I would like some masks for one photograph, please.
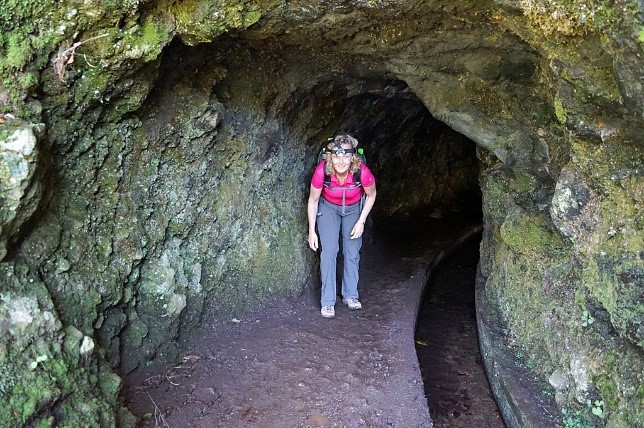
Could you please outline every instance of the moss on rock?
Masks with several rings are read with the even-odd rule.
[[[12,346],[3,347],[0,353],[0,368],[2,372],[0,383],[0,420],[3,426],[51,426],[72,427],[81,425],[90,427],[115,426],[122,421],[127,426],[133,426],[131,417],[119,404],[115,394],[120,387],[120,381],[104,395],[99,388],[97,380],[92,374],[106,370],[93,363],[89,355],[81,353],[79,344],[82,334],[70,326],[64,331],[44,284],[32,276],[21,276],[10,263],[0,263],[0,274],[3,280],[0,284],[0,317],[5,320],[2,332],[2,342]],[[70,340],[65,339],[67,335],[74,336],[74,330],[80,336]],[[52,413],[53,408],[59,409]]]

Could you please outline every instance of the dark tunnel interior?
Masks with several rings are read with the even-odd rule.
[[[225,35],[211,44],[189,47],[177,40],[166,48],[154,87],[141,112],[158,122],[181,114],[175,111],[184,100],[176,88],[188,84],[194,87],[190,90],[209,94],[208,103],[223,111],[218,133],[224,138],[244,134],[266,148],[266,153],[274,152],[279,141],[292,148],[305,151],[306,160],[302,169],[302,181],[309,181],[319,148],[338,130],[353,134],[364,148],[368,165],[374,171],[378,184],[378,202],[374,208],[372,226],[378,231],[394,235],[404,233],[409,226],[436,220],[474,222],[481,220],[481,192],[478,181],[479,163],[476,144],[433,117],[427,108],[406,83],[384,72],[368,71],[351,63],[336,65],[336,58],[319,57],[317,61],[311,61],[312,53],[291,47],[285,52],[269,41],[256,42]],[[277,122],[270,131],[255,131],[256,127],[265,125],[270,120]]]

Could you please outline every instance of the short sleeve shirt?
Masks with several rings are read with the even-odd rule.
[[[375,184],[375,177],[365,164],[361,163],[361,169],[360,178],[362,183],[362,187],[355,187],[353,173],[349,173],[348,177],[344,184],[340,184],[335,175],[330,175],[330,187],[324,187],[324,167],[326,161],[322,161],[316,168],[311,179],[311,185],[317,189],[322,189],[322,197],[333,204],[342,205],[344,195],[344,204],[350,205],[358,202],[364,192],[363,187],[368,187]]]

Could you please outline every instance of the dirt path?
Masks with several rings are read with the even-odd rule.
[[[414,324],[429,261],[443,248],[450,245],[454,237],[438,226],[435,231],[403,237],[399,242],[383,241],[365,244],[361,269],[360,291],[364,309],[352,312],[338,301],[335,319],[329,320],[319,316],[319,295],[309,291],[296,299],[275,301],[265,308],[236,319],[214,321],[198,335],[191,337],[182,363],[171,366],[152,366],[134,373],[126,379],[125,398],[129,407],[143,421],[141,426],[196,427],[260,427],[264,428],[335,427],[375,427],[421,428],[432,427],[414,344]]]

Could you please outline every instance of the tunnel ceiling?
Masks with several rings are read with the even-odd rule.
[[[272,10],[259,21],[243,30],[233,30],[215,39],[189,33],[180,35],[161,56],[169,73],[176,65],[183,69],[179,62],[168,58],[169,51],[182,51],[181,57],[195,56],[201,63],[209,62],[212,72],[218,69],[222,76],[206,76],[201,80],[212,81],[217,100],[226,106],[234,105],[274,117],[313,149],[339,129],[351,130],[377,140],[377,134],[410,135],[421,122],[410,120],[428,113],[476,143],[506,164],[516,164],[539,172],[543,179],[549,180],[544,162],[562,163],[567,160],[567,152],[556,143],[547,148],[543,137],[559,130],[546,128],[537,123],[554,115],[548,104],[551,95],[542,91],[541,55],[529,44],[497,24],[499,10],[492,11],[488,3],[447,6],[439,2],[422,2],[411,7],[388,8],[384,3],[377,6],[339,2],[324,6],[308,3],[289,2]],[[363,104],[361,114],[352,114],[346,104],[361,99],[372,104],[372,112]],[[527,147],[513,152],[505,142],[508,138]],[[399,117],[398,125],[383,117],[383,113]],[[503,11],[508,19],[520,12],[510,8]],[[253,106],[258,97],[265,97],[262,105]],[[533,137],[538,128],[542,137]],[[195,48],[180,47],[182,42]]]
[[[301,91],[316,86],[334,86],[346,98],[357,94],[381,92],[385,96],[419,98],[431,114],[484,146],[494,149],[493,136],[482,133],[474,123],[480,114],[498,114],[502,109],[518,123],[535,119],[519,117],[525,112],[517,102],[527,103],[534,95],[534,87],[539,81],[540,55],[521,38],[497,26],[489,3],[444,5],[440,2],[423,2],[406,7],[397,7],[389,13],[385,4],[382,8],[341,3],[324,7],[296,2],[274,11],[242,32],[234,31],[233,36],[250,48],[245,64],[251,64],[258,59],[252,53],[273,54],[274,70],[288,62],[289,72],[308,75],[308,79],[300,84]],[[510,17],[519,11],[508,9],[502,12]],[[543,104],[537,95],[533,103]],[[508,130],[498,129],[499,134],[504,135]],[[184,40],[190,42],[190,37],[180,36]]]

